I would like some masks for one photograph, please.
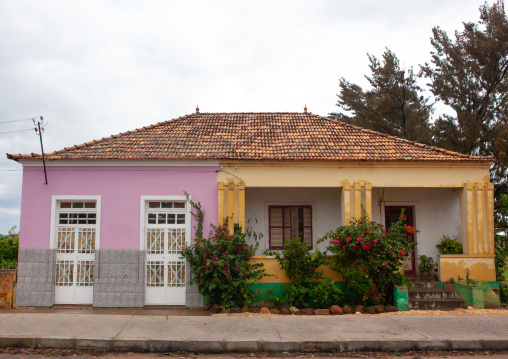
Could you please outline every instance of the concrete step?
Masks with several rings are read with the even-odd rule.
[[[452,290],[442,290],[438,288],[421,288],[417,289],[410,289],[408,292],[409,300],[430,299],[460,299],[456,292]]]
[[[411,289],[427,288],[429,289],[433,288],[437,288],[437,285],[441,282],[433,281],[414,281],[413,280]]]
[[[452,298],[453,299],[447,298],[449,299],[440,299],[438,300],[430,299],[410,300],[409,303],[408,309],[421,310],[449,310],[457,308],[464,308],[464,300],[460,299]]]
[[[459,296],[453,288],[442,289],[437,287],[440,282],[434,281],[424,281],[418,280],[413,282],[413,286],[408,289],[409,309],[428,310],[447,310],[454,309],[458,307],[464,307],[466,302]]]

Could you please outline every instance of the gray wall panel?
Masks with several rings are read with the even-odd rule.
[[[56,261],[55,263],[56,249],[34,249],[20,248],[18,259],[18,279],[16,295],[16,306],[45,307],[50,307],[54,305],[54,295],[55,281],[54,277]]]
[[[198,286],[196,283],[192,285],[189,284],[193,276],[191,272],[190,262],[186,260],[186,307],[191,308],[200,308],[204,306],[204,297],[200,294],[198,290]]]
[[[144,273],[145,252],[133,250],[96,250],[96,263],[94,275],[94,294],[93,307],[144,307],[144,276],[140,277],[140,273]]]

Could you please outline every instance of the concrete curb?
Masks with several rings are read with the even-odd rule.
[[[229,353],[252,352],[343,352],[366,351],[399,351],[432,350],[508,350],[508,339],[504,340],[445,340],[441,341],[429,340],[347,340],[325,341],[263,341],[193,340],[178,341],[166,340],[133,339],[73,338],[43,338],[10,336],[0,338],[0,347],[80,349],[104,352],[115,351],[150,352],[161,352],[184,351],[200,353]]]

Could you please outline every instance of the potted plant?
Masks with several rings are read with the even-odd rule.
[[[440,243],[436,245],[437,249],[438,249],[440,254],[463,254],[463,247],[461,242],[457,241],[457,239],[453,239],[448,236],[444,235],[443,235]]]
[[[435,264],[432,257],[429,257],[425,255],[421,255],[417,258],[419,258],[420,264],[419,263],[420,278],[429,278],[431,271],[433,271],[435,267]]]

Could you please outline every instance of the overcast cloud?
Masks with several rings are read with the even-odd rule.
[[[302,111],[305,103],[311,112],[324,115],[335,111],[339,77],[365,85],[363,75],[368,72],[367,52],[380,57],[386,46],[396,53],[407,68],[429,61],[431,28],[438,25],[450,33],[462,29],[462,21],[478,21],[480,1],[464,0],[388,1],[296,1],[259,0],[253,1],[12,1],[0,0],[0,122],[43,116],[48,125],[44,137],[44,147],[48,152],[192,113],[198,103],[202,112]],[[12,225],[19,225],[22,167],[0,156],[0,233],[6,233]],[[0,135],[0,153],[41,153],[35,132],[18,132]],[[25,121],[0,125],[0,133],[33,128],[33,123]]]

